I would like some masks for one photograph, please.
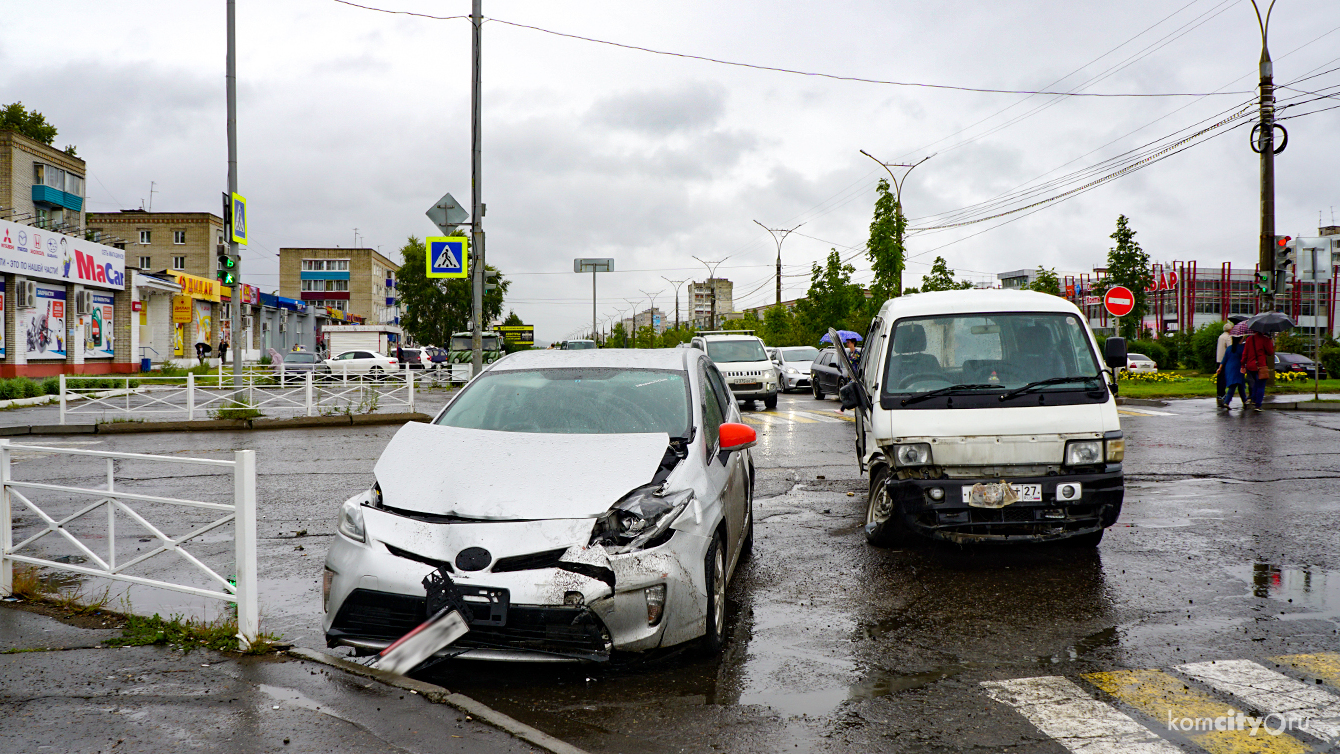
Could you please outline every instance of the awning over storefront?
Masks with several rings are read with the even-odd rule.
[[[181,294],[194,299],[221,302],[221,287],[218,282],[219,281],[178,272],[168,272],[170,276],[177,281],[181,289]]]

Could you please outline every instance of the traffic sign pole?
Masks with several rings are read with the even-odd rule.
[[[472,241],[476,268],[472,277],[474,314],[472,332],[472,377],[477,375],[483,370],[482,333],[484,314],[485,257],[482,218],[481,69],[482,43],[482,0],[473,0],[471,19],[472,26]]]

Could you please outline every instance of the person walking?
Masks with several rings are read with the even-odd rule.
[[[1218,366],[1216,373],[1216,405],[1221,408],[1225,407],[1225,394],[1227,374],[1223,366],[1227,350],[1232,344],[1232,337],[1230,333],[1234,323],[1224,322],[1223,331],[1218,338],[1216,346],[1216,362]]]
[[[208,344],[202,341],[196,343],[195,348],[199,364],[203,366],[207,355],[212,349]]]
[[[1251,398],[1255,411],[1261,411],[1264,398],[1265,386],[1273,370],[1275,349],[1272,336],[1251,330],[1243,343],[1242,369],[1248,380]]]
[[[1231,402],[1235,392],[1240,393],[1244,410],[1248,407],[1248,397],[1241,364],[1242,358],[1242,337],[1229,337],[1230,344],[1224,351],[1223,359],[1216,374],[1216,379],[1224,383],[1227,393],[1221,397],[1220,406],[1227,410],[1231,409]]]
[[[230,346],[229,341],[225,338],[221,337],[218,349],[221,366],[222,365],[227,363],[227,353]]]

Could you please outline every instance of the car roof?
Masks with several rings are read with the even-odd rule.
[[[965,290],[930,292],[905,295],[887,301],[880,307],[879,316],[887,322],[897,318],[916,316],[950,315],[971,313],[1028,312],[1054,312],[1080,315],[1078,308],[1066,299],[1046,293],[1008,289],[971,289]]]
[[[705,340],[719,341],[726,340],[756,340],[761,342],[761,338],[755,335],[751,335],[740,333],[724,333],[720,334],[698,334],[693,337]]]
[[[590,349],[569,351],[563,350],[532,350],[516,352],[495,362],[492,368],[496,370],[514,370],[552,368],[590,367],[617,367],[685,371],[687,358],[692,358],[684,349],[670,348],[653,349]]]

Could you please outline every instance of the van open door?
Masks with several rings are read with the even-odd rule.
[[[856,409],[860,415],[868,415],[872,405],[870,396],[861,381],[857,367],[851,361],[846,351],[842,346],[837,331],[829,327],[828,334],[835,346],[837,361],[848,382],[839,389],[839,397],[844,409]]]

